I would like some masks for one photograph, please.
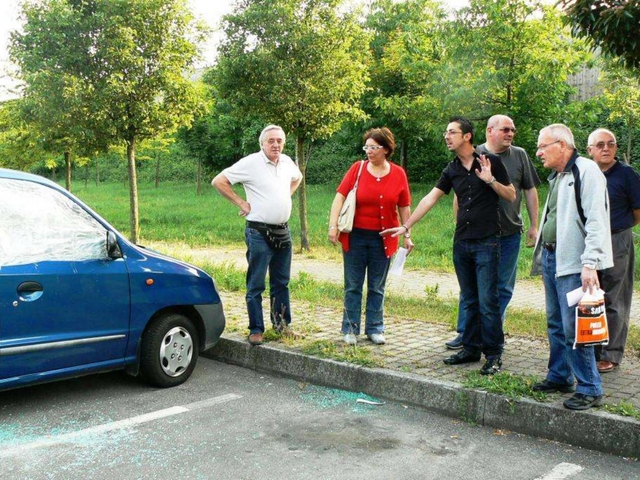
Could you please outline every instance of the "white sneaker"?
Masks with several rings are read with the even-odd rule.
[[[352,345],[356,345],[357,343],[357,338],[355,334],[349,333],[347,334],[345,334],[343,340],[346,344]]]
[[[386,343],[386,339],[382,333],[373,333],[375,334],[368,335],[368,337],[374,344],[381,345]]]

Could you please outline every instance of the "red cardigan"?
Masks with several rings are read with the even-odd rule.
[[[397,208],[411,206],[411,196],[405,171],[400,167],[390,162],[390,172],[385,176],[378,178],[367,172],[368,161],[366,161],[361,174],[356,197],[356,207],[354,221],[354,228],[378,231],[399,226],[400,222]],[[346,197],[354,185],[360,165],[360,161],[353,164],[346,174],[336,191]],[[386,255],[389,259],[397,250],[399,243],[399,237],[393,238],[386,236],[382,237]],[[341,233],[339,239],[345,252],[349,250],[349,234]]]

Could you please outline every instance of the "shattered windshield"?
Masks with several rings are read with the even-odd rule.
[[[10,179],[0,179],[0,266],[19,265],[47,261],[78,261],[94,259],[107,259],[106,242],[106,229],[96,220],[72,200],[52,188],[29,181]]]

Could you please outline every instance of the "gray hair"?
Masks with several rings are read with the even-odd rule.
[[[539,135],[547,134],[557,141],[563,141],[570,147],[575,148],[575,144],[574,137],[571,131],[567,126],[563,124],[558,123],[549,125],[541,129]]]
[[[588,138],[587,146],[593,146],[593,143],[595,136],[601,133],[605,133],[608,134],[613,137],[614,140],[617,144],[617,140],[615,134],[609,130],[604,128],[598,128],[591,133]]]
[[[277,125],[272,124],[267,126],[266,126],[262,131],[259,137],[259,144],[261,147],[266,137],[267,132],[274,130],[278,130],[282,131],[286,142],[286,135],[281,127]]]

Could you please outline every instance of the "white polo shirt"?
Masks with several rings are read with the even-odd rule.
[[[246,220],[273,224],[279,224],[287,222],[291,216],[292,202],[290,190],[291,183],[302,178],[302,174],[298,167],[288,155],[281,154],[277,164],[273,163],[262,150],[242,158],[231,166],[223,170],[222,173],[232,185],[239,183],[243,185],[248,203],[251,205],[251,212],[247,215]]]

